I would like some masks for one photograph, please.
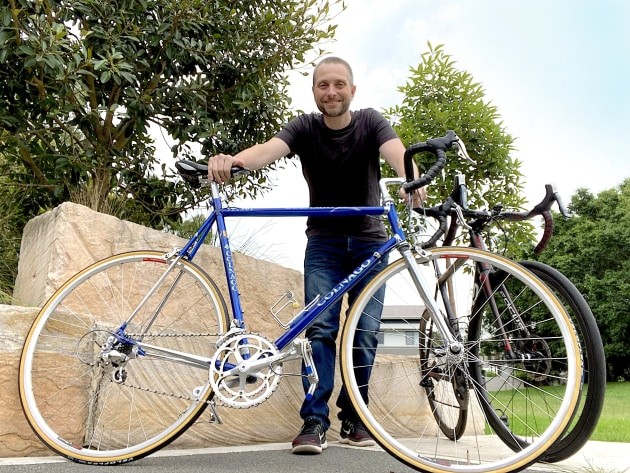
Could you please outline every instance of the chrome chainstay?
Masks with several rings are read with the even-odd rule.
[[[263,388],[259,387],[257,393],[245,393],[241,391],[236,397],[227,398],[222,393],[222,389],[226,390],[227,385],[220,386],[214,381],[208,382],[214,390],[214,395],[203,403],[210,405],[215,405],[217,397],[225,406],[242,409],[255,407],[270,397],[276,389],[282,376],[282,365],[280,361],[274,369],[274,363],[270,363],[268,377],[273,378],[271,382]],[[274,356],[279,354],[273,343],[261,335],[248,332],[240,332],[232,335],[227,335],[223,333],[170,334],[166,333],[145,333],[141,334],[125,333],[129,337],[140,336],[144,338],[201,337],[224,337],[217,349],[217,354],[222,350],[235,351],[238,341],[251,337],[265,344],[265,349],[272,351]],[[161,396],[165,396],[192,402],[201,402],[198,397],[188,396],[158,390],[124,382],[120,384],[128,388]],[[220,371],[210,370],[209,380],[215,376]]]
[[[137,337],[141,336],[144,338],[169,338],[180,337],[184,338],[197,337],[219,337],[225,335],[221,333],[193,333],[179,334],[157,333],[148,333],[136,334],[127,332],[126,335],[132,337]],[[174,398],[194,402],[200,402],[200,399],[190,396],[185,396],[176,394],[171,392],[160,391],[124,382],[120,384],[131,389],[135,389],[140,391]],[[213,404],[214,400],[211,396],[208,400],[204,401],[205,404]]]
[[[146,392],[163,396],[171,397],[183,400],[194,402],[201,402],[198,398],[184,396],[173,393],[166,392],[135,385],[126,383],[123,383],[122,385],[129,388],[138,390],[144,392]],[[213,398],[203,401],[206,404],[214,404]]]

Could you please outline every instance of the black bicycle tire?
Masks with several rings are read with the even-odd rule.
[[[603,407],[606,381],[606,367],[605,354],[602,341],[597,322],[586,300],[576,287],[566,276],[556,269],[546,264],[535,261],[522,261],[520,263],[540,278],[554,291],[559,299],[569,305],[571,310],[570,315],[575,314],[574,320],[585,356],[584,369],[588,374],[588,384],[581,410],[569,427],[568,431],[563,434],[545,454],[542,459],[547,462],[553,463],[567,459],[579,451],[589,439],[596,428]]]

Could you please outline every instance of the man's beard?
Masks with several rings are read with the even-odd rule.
[[[326,111],[325,106],[319,103],[316,104],[318,109],[323,115],[328,117],[333,118],[340,116],[344,114],[348,111],[349,107],[349,104],[341,102],[341,109],[337,112],[330,112]]]

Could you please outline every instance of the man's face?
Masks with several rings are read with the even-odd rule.
[[[313,89],[313,93],[316,104],[318,108],[325,116],[332,117],[337,117],[342,115],[348,111],[356,89],[350,82],[349,74],[347,68],[342,64],[330,63],[320,65],[317,69]]]

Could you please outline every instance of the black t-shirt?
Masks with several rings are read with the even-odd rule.
[[[325,125],[322,114],[314,113],[301,115],[292,120],[275,136],[287,144],[291,151],[300,157],[303,173],[309,188],[310,206],[315,207],[380,206],[380,190],[378,185],[380,177],[380,146],[397,136],[391,126],[378,111],[371,109],[353,110],[350,125],[340,130],[332,130]],[[357,237],[372,240],[382,240],[386,238],[386,233],[379,216],[347,217],[309,217],[306,232],[308,236],[317,235],[336,235]]]

